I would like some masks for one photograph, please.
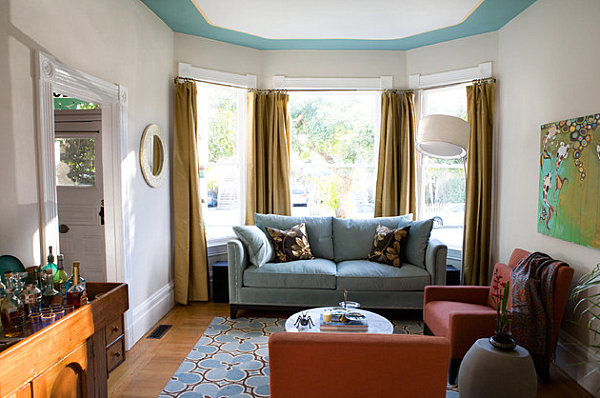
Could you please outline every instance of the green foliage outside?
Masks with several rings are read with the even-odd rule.
[[[354,204],[350,195],[353,189],[353,184],[366,167],[374,164],[374,127],[375,117],[374,109],[375,103],[371,97],[347,95],[328,95],[300,96],[293,97],[290,103],[291,131],[291,145],[292,159],[296,158],[303,165],[318,164],[319,160],[327,165],[317,173],[306,173],[297,164],[292,167],[292,180],[302,183],[317,199],[317,205],[327,207],[339,217],[346,217]],[[362,187],[364,194],[368,192],[367,187]]]
[[[237,115],[237,101],[229,96],[219,96],[216,101],[210,103],[209,135],[208,139],[209,151],[209,157],[208,161],[211,163],[217,163],[220,161],[229,161],[236,153],[236,147],[237,135],[236,131]]]
[[[66,175],[73,185],[95,185],[95,140],[86,138],[59,138],[55,139],[60,143],[60,162],[68,166],[68,171]],[[60,172],[57,172],[60,180]]]
[[[427,157],[426,161],[429,165],[424,178],[425,187],[424,204],[465,203],[465,183],[463,161],[462,159],[440,159]],[[434,167],[437,165],[457,165],[460,166],[456,168],[440,167]]]
[[[54,106],[54,110],[81,110],[94,109],[101,108],[99,104],[92,103],[74,98],[64,97],[53,98]]]

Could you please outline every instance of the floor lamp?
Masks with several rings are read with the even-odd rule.
[[[451,159],[462,159],[466,177],[466,166],[465,162],[469,140],[470,128],[469,123],[462,119],[454,116],[436,114],[424,117],[419,121],[416,146],[417,151],[423,154],[434,158]],[[460,281],[462,281],[462,261],[461,259]],[[464,218],[463,220],[463,248],[464,246]]]

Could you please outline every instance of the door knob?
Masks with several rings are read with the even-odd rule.
[[[67,233],[70,229],[67,225],[63,224],[60,224],[59,229],[59,233]]]

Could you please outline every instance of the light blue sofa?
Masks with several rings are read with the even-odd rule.
[[[314,260],[301,260],[284,263],[267,262],[259,267],[250,263],[249,245],[236,238],[227,243],[229,283],[229,299],[232,319],[236,317],[238,309],[254,307],[300,307],[333,306],[342,300],[343,292],[347,288],[349,300],[359,301],[364,308],[379,309],[422,309],[425,285],[445,285],[447,247],[437,240],[429,238],[431,220],[416,222],[410,221],[410,216],[388,217],[365,219],[341,219],[333,217],[297,217],[255,214],[256,226],[266,234],[266,226],[285,230],[304,221]],[[393,229],[411,224],[402,265],[398,268],[365,260],[371,249],[376,228],[379,223]]]

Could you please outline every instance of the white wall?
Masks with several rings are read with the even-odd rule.
[[[491,61],[494,68],[498,54],[498,32],[487,33],[468,37],[410,50],[406,51],[406,71],[408,75],[415,74],[430,74],[466,68],[474,67],[481,63]]]
[[[498,69],[496,74],[499,78],[497,98],[499,149],[498,223],[497,240],[500,260],[507,260],[512,249],[516,247],[545,252],[554,257],[567,261],[576,271],[575,279],[600,262],[600,250],[581,246],[537,233],[537,209],[540,145],[540,125],[546,123],[600,112],[600,80],[598,76],[600,52],[591,50],[600,34],[600,2],[593,0],[564,1],[560,0],[539,0],[499,31]],[[566,322],[562,324],[569,337],[575,337],[579,342],[590,343],[591,335],[583,328]],[[562,362],[562,367],[575,377],[579,377],[584,373],[577,368]],[[578,380],[592,390],[596,390],[599,384],[593,385],[592,379]],[[573,320],[571,303],[565,314]],[[575,350],[575,346],[566,350]]]
[[[182,62],[198,67],[242,74],[250,73],[258,76],[258,86],[262,88],[271,88],[273,75],[285,75],[291,77],[378,77],[382,75],[391,75],[394,79],[394,87],[399,88],[406,87],[405,57],[404,52],[394,51],[311,51],[305,50],[283,51],[261,51],[198,37],[182,34],[175,34],[175,63]]]
[[[0,1],[0,52],[0,82],[3,89],[0,127],[2,134],[0,180],[2,191],[0,198],[0,253],[11,253],[22,259],[27,266],[39,263],[39,245],[36,241],[40,220],[38,208],[35,116],[34,85],[34,50],[41,50],[54,56],[61,62],[107,81],[120,84],[128,88],[128,109],[127,164],[135,171],[129,184],[131,189],[126,199],[132,210],[130,245],[130,253],[133,282],[130,286],[130,308],[145,308],[137,311],[137,333],[152,326],[160,312],[148,305],[147,299],[169,283],[172,279],[170,195],[170,172],[168,163],[166,173],[167,177],[159,188],[153,189],[146,185],[139,168],[139,143],[144,127],[150,123],[157,123],[169,137],[172,125],[173,32],[155,15],[140,2],[135,0],[107,0],[95,2],[26,0]],[[162,310],[171,308],[163,302]]]

